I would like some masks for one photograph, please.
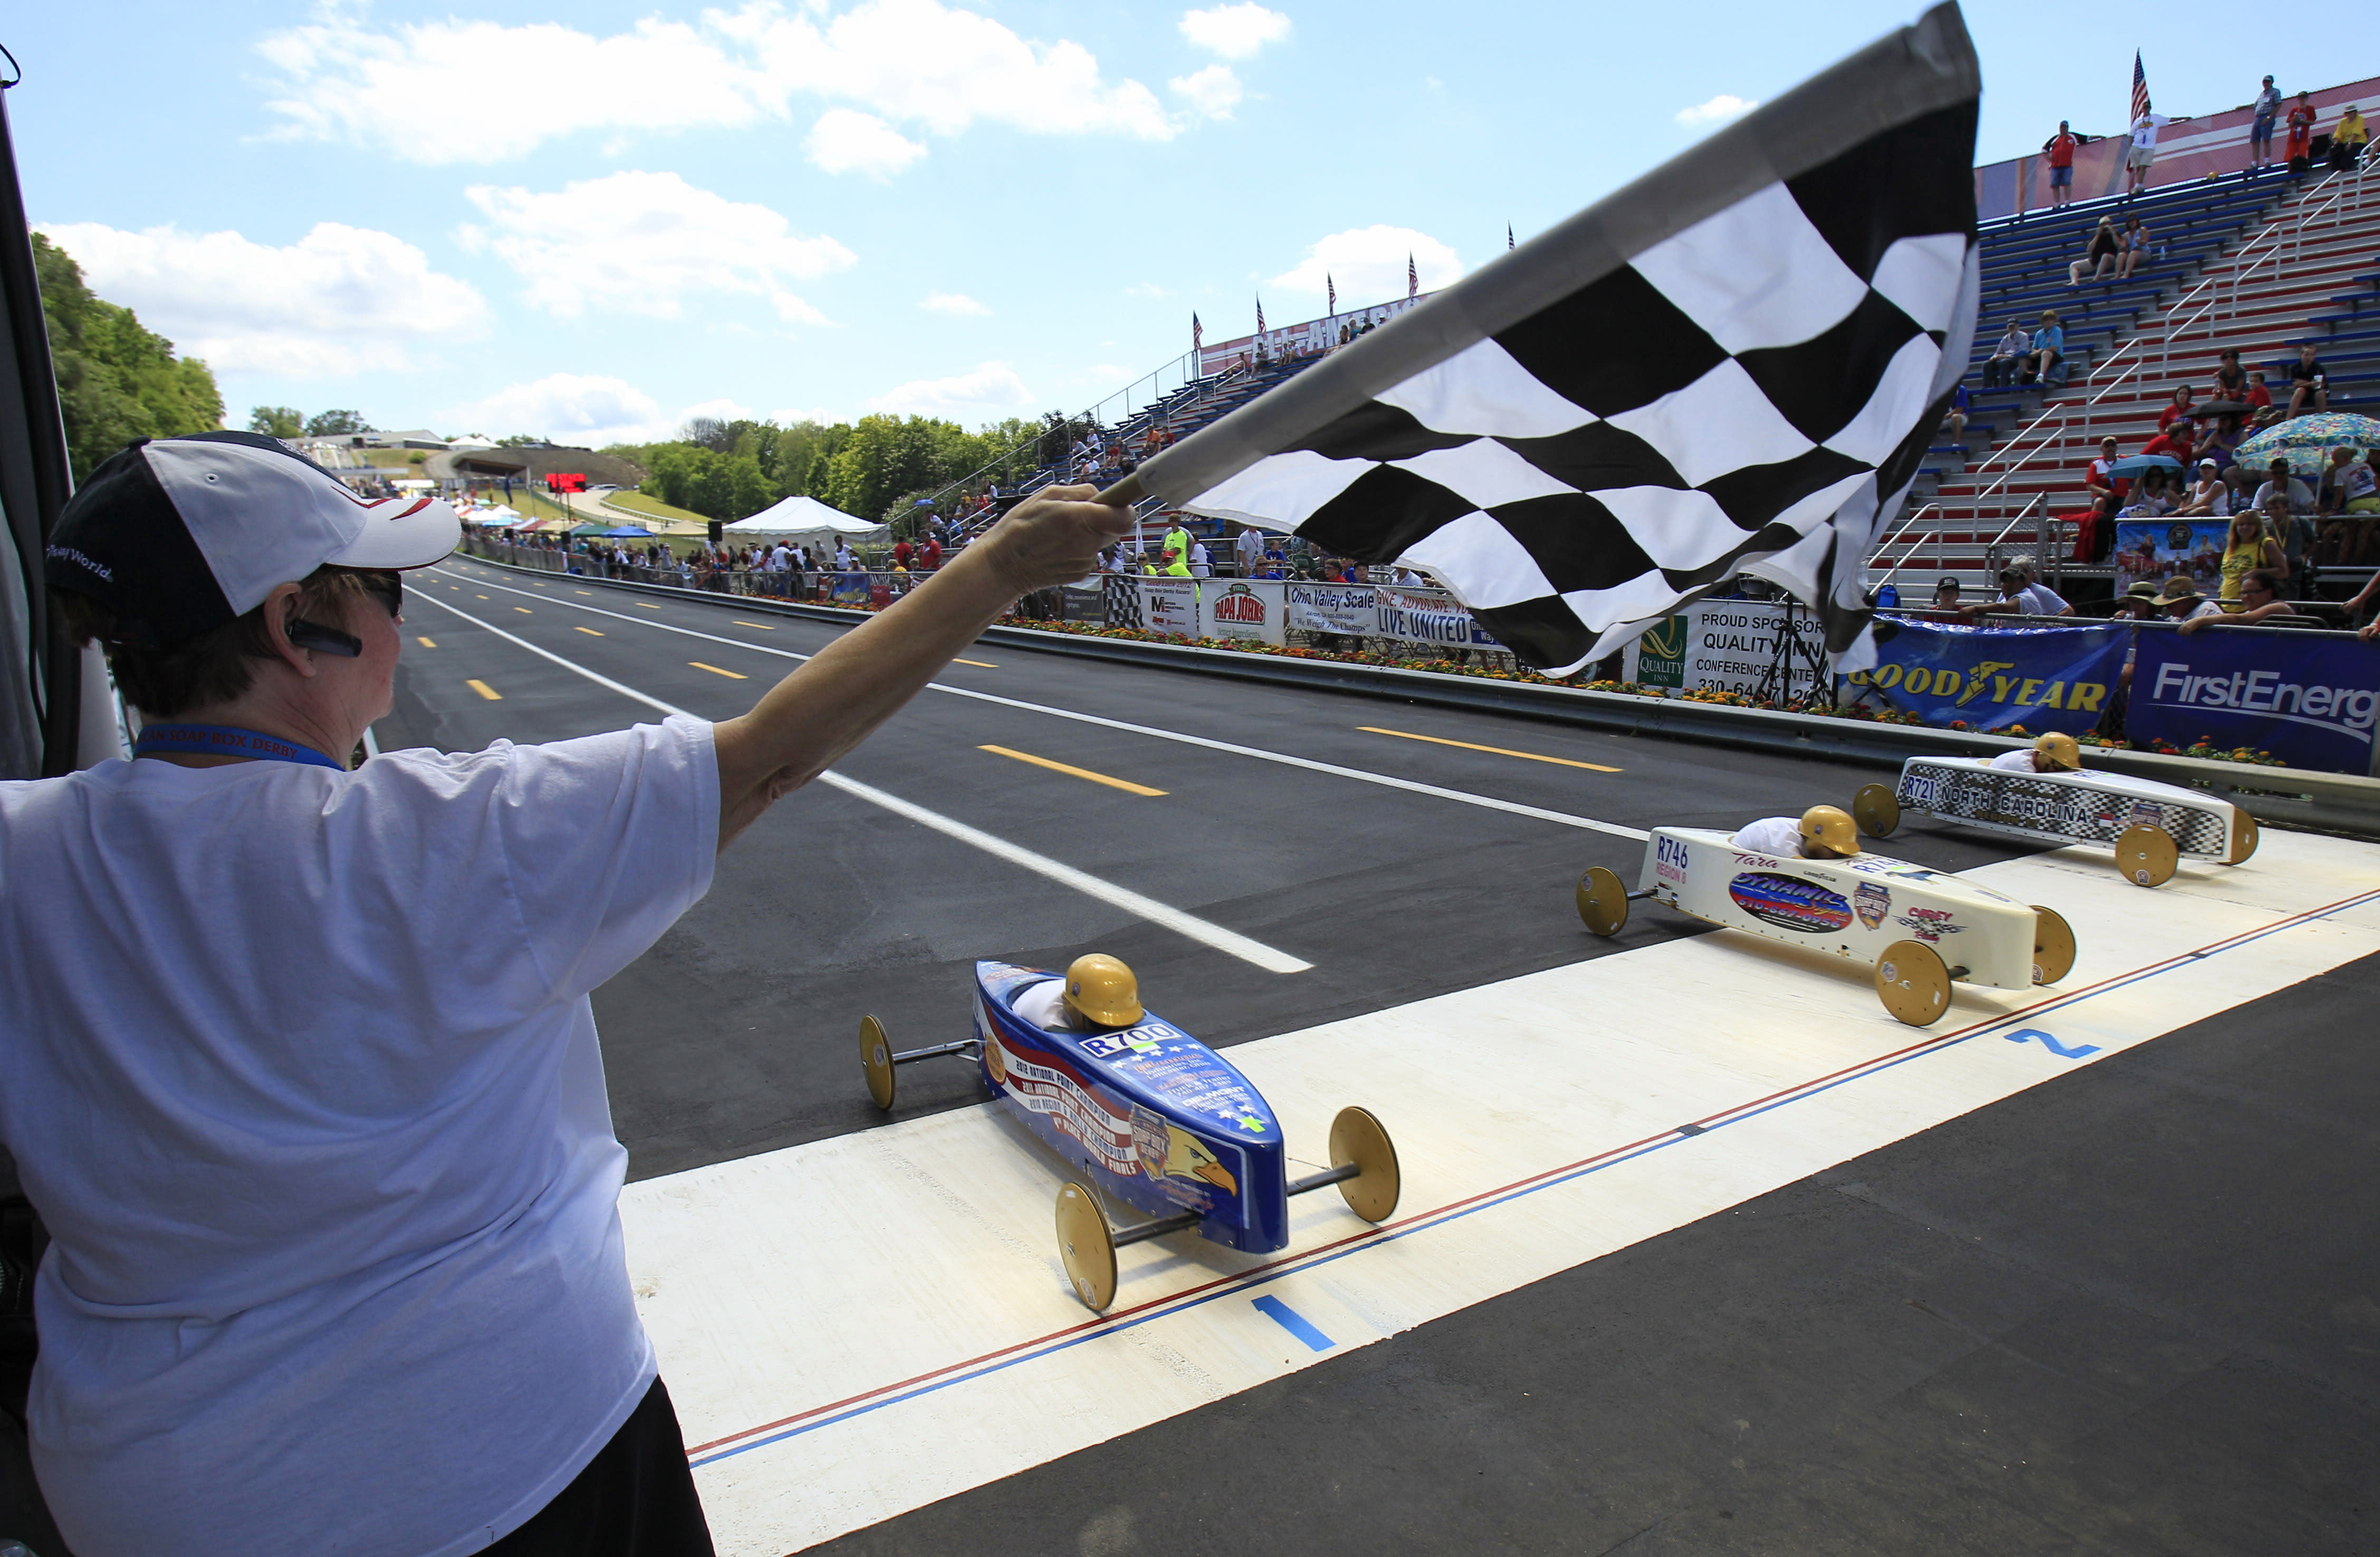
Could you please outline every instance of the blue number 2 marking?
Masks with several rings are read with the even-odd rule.
[[[2100,1045],[2084,1044],[2069,1048],[2052,1035],[2040,1029],[2027,1028],[2004,1034],[2008,1040],[2021,1043],[2031,1040],[2037,1040],[2054,1054],[2066,1059],[2080,1059],[2100,1052]]]

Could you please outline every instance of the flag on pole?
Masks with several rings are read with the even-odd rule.
[[[1194,310],[1193,320],[1193,333],[1194,353],[1203,348],[1203,329],[1197,314]]]
[[[1334,316],[1336,312],[1335,291],[1335,280],[1326,272],[1327,307],[1327,314]]]
[[[1412,253],[1409,250],[1408,266],[1408,299],[1417,297],[1418,286],[1417,272]]]
[[[1257,319],[1256,331],[1259,336],[1267,332],[1267,326],[1261,302],[1260,295],[1257,295],[1256,309]]]
[[[1516,248],[1516,242],[1514,238],[1512,225],[1508,222],[1508,251]]]
[[[1593,206],[1142,464],[1137,482],[1172,507],[1304,535],[1339,555],[1426,567],[1451,587],[1489,631],[1527,663],[1565,675],[1614,652],[1662,619],[1745,572],[1784,587],[1818,610],[1838,671],[1874,663],[1863,577],[1869,550],[1899,508],[1970,355],[1979,286],[1972,169],[1981,75],[1956,4],[1944,4]]]
[[[2131,86],[2131,107],[2128,123],[2134,122],[2150,110],[2151,101],[2146,84],[2143,65],[2140,53],[2136,49],[2135,63]]]

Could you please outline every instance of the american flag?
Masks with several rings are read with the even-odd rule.
[[[1516,242],[1512,225],[1508,222],[1508,251],[1516,248]]]
[[[1261,302],[1260,294],[1256,298],[1256,333],[1260,335],[1266,332],[1267,326]]]
[[[1336,314],[1335,291],[1335,282],[1328,273],[1326,273],[1326,285],[1328,302],[1327,312],[1331,315]]]
[[[2150,110],[2151,101],[2146,84],[2143,65],[2140,53],[2136,50],[2135,62],[2131,86],[2130,122],[2134,122]]]
[[[1418,287],[1417,272],[1412,253],[1409,250],[1408,266],[1408,299],[1417,297]]]
[[[1198,316],[1194,310],[1193,320],[1193,331],[1194,353],[1203,347],[1203,329]]]
[[[1720,132],[1699,146],[1143,463],[1134,481],[1174,507],[1308,537],[1334,555],[1427,568],[1524,663],[1561,675],[1608,656],[1683,606],[1746,573],[1785,587],[1817,609],[1839,672],[1874,663],[1863,572],[1876,538],[1888,530],[1969,358],[1980,286],[1972,175],[1981,73],[1956,5],[1944,5]]]

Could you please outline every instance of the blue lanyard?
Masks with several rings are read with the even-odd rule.
[[[300,763],[346,772],[346,765],[310,748],[257,732],[235,727],[182,724],[154,724],[144,726],[134,742],[135,757],[166,753],[190,753]]]

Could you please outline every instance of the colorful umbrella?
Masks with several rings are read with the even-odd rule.
[[[2355,450],[2358,456],[2380,444],[2380,420],[2357,414],[2326,412],[2301,416],[2277,424],[2240,444],[2233,458],[2252,469],[2266,468],[2275,457],[2286,459],[2293,475],[2314,479],[2329,462],[2329,451],[2341,445]]]

